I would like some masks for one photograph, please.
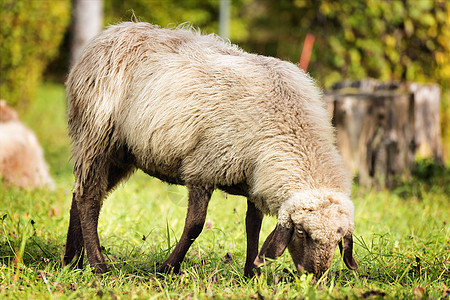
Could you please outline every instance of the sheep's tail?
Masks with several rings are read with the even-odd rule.
[[[75,176],[75,180],[73,190],[83,195],[83,187],[85,182],[89,179],[95,178],[102,181],[97,182],[98,186],[106,187],[106,183],[107,176],[98,172],[105,172],[106,167],[104,164],[108,161],[111,154],[111,146],[114,142],[112,138],[114,131],[114,127],[111,116],[105,115],[105,119],[92,122],[92,118],[88,117],[91,112],[86,112],[76,120],[69,112],[69,132],[72,142],[72,153],[71,158],[73,162],[73,172]]]

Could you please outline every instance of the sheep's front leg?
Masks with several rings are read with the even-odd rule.
[[[199,186],[188,186],[189,192],[188,207],[184,230],[178,243],[173,251],[163,264],[159,271],[163,273],[168,273],[172,271],[175,273],[179,272],[181,263],[191,245],[202,231],[206,217],[208,204],[213,190]]]
[[[82,268],[83,264],[83,259],[84,253],[83,244],[84,244],[79,214],[74,193],[70,212],[70,218],[69,225],[66,242],[64,261],[63,260],[64,265],[70,265],[75,258],[78,262],[77,264],[78,268]]]
[[[249,277],[253,277],[255,274],[254,270],[256,270],[256,273],[259,274],[259,269],[254,265],[254,261],[258,254],[259,237],[263,218],[263,213],[255,206],[253,202],[247,200],[248,207],[245,222],[246,222],[247,244],[247,250],[246,261],[244,269],[244,276]]]

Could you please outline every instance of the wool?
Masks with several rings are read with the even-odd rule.
[[[223,185],[231,185],[247,179],[251,188],[250,194],[261,210],[275,215],[280,204],[291,192],[327,186],[348,193],[350,181],[334,144],[333,130],[319,90],[309,76],[292,64],[280,60],[247,53],[213,35],[201,35],[196,31],[162,29],[143,23],[123,23],[111,27],[102,33],[90,44],[70,74],[67,83],[67,93],[69,101],[69,120],[77,120],[76,126],[68,126],[73,142],[73,158],[76,167],[82,166],[87,153],[109,153],[108,147],[126,144],[136,156],[138,167],[181,178],[185,181],[203,181]]]
[[[109,27],[90,42],[70,73],[66,82],[69,113],[69,131],[72,141],[72,156],[75,176],[74,193],[81,196],[89,187],[86,182],[89,178],[98,178],[97,186],[106,188],[108,176],[104,176],[110,162],[117,161],[118,153],[131,157],[132,165],[151,175],[172,183],[218,188],[247,187],[241,192],[263,213],[277,216],[279,225],[288,229],[301,223],[312,237],[335,247],[344,235],[353,233],[353,206],[350,200],[351,177],[346,170],[335,145],[334,131],[320,91],[311,77],[292,63],[273,58],[248,53],[214,35],[205,35],[189,28],[165,29],[145,23],[123,23]]]

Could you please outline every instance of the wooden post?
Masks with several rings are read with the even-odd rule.
[[[299,64],[299,68],[307,72],[308,67],[310,60],[315,39],[314,35],[308,33],[306,37],[305,36],[305,40],[302,51]]]

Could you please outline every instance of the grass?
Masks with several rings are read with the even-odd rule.
[[[337,251],[329,271],[320,281],[314,282],[309,274],[293,274],[293,265],[287,253],[270,266],[264,268],[261,277],[248,280],[243,277],[243,266],[245,258],[245,239],[244,224],[246,200],[216,191],[210,205],[207,220],[211,228],[206,228],[191,248],[182,266],[182,273],[178,275],[156,275],[157,266],[167,257],[182,232],[186,210],[187,196],[185,187],[169,186],[138,172],[126,184],[121,186],[105,201],[100,220],[99,233],[105,254],[110,262],[111,271],[103,276],[94,274],[86,261],[84,270],[74,270],[62,267],[61,262],[68,223],[72,178],[69,157],[69,142],[66,135],[64,92],[62,86],[47,84],[41,88],[33,106],[22,118],[36,133],[43,147],[57,186],[53,193],[44,190],[28,191],[14,188],[0,182],[0,299],[33,298],[110,298],[114,299],[145,298],[248,298],[252,299],[275,298],[339,299],[344,298],[377,298],[448,299],[450,282],[450,228],[447,220],[450,215],[450,171],[436,166],[428,161],[420,161],[412,179],[391,191],[373,191],[354,186],[353,199],[356,209],[355,219],[354,250],[359,269],[353,272],[346,269]],[[261,240],[268,235],[277,221],[272,218],[265,218],[263,225]]]

